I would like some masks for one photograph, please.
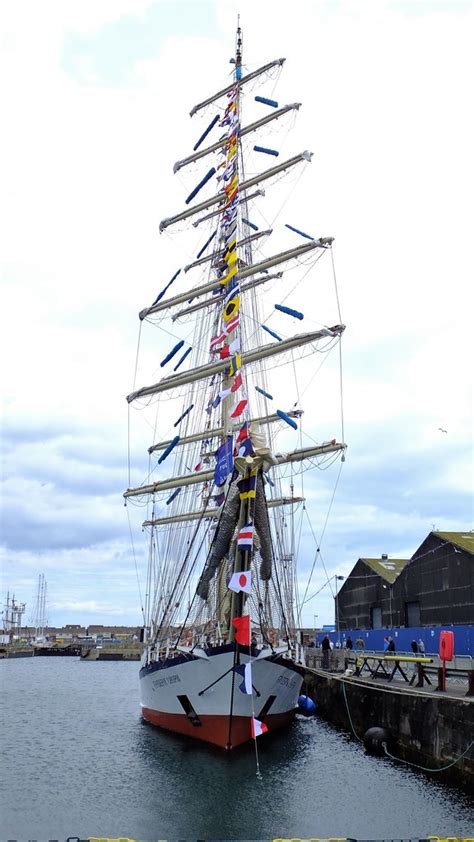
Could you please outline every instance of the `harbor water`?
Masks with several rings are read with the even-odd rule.
[[[367,756],[361,744],[317,718],[298,718],[288,730],[258,739],[258,759],[262,778],[257,777],[254,744],[242,747],[231,755],[152,728],[141,722],[138,689],[138,664],[127,662],[84,662],[72,657],[7,660],[0,662],[2,781],[0,789],[0,839],[59,839],[69,837],[129,837],[137,839],[259,839],[279,837],[352,837],[370,839],[424,837],[429,835],[466,837],[474,835],[474,804],[468,794],[443,784],[441,774],[436,779],[388,759]]]

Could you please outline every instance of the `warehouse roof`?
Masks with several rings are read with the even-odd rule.
[[[408,563],[409,559],[395,559],[381,557],[383,558],[361,558],[360,560],[382,578],[391,584],[394,582],[405,566]]]
[[[449,542],[458,547],[474,555],[474,532],[434,532],[433,534],[445,541]]]

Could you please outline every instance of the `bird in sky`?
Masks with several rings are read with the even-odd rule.
[[[443,428],[438,428],[438,430],[444,433],[447,433],[447,430]]]

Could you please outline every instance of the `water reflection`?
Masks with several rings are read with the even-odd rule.
[[[157,839],[313,837],[348,836],[371,839],[430,835],[470,836],[474,827],[474,808],[468,797],[430,778],[387,759],[366,756],[362,745],[318,719],[297,719],[289,729],[262,737],[257,741],[262,779],[256,778],[256,760],[253,742],[228,754],[208,744],[195,743],[143,723],[139,714],[137,669],[134,663],[82,663],[73,659],[42,659],[28,665],[20,660],[0,665],[3,730],[0,739],[4,758],[0,805],[3,838],[55,838],[99,836]]]

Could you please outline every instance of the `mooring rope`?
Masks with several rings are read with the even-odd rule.
[[[396,761],[419,769],[426,772],[435,773],[444,771],[455,765],[467,754],[474,744],[474,740],[472,740],[465,751],[456,759],[445,766],[436,768],[428,768],[395,756],[391,754],[388,750],[386,742],[382,742],[382,746],[386,755],[387,756]],[[364,740],[358,736],[355,730],[352,720],[349,708],[346,692],[345,682],[342,680],[343,693],[349,720],[353,734],[361,743]]]
[[[355,737],[360,741],[363,742],[362,738],[359,737],[356,732],[354,728],[354,727],[350,713],[346,692],[345,682],[343,681],[342,683],[344,699],[345,699],[346,707],[349,719],[350,724]]]
[[[412,762],[396,757],[389,752],[387,748],[387,745],[384,741],[382,744],[386,755],[392,759],[427,772],[433,773],[445,771],[453,766],[461,760],[469,751],[474,744],[474,739],[468,746],[466,750],[456,759],[447,765],[443,767],[435,768],[428,768]]]

